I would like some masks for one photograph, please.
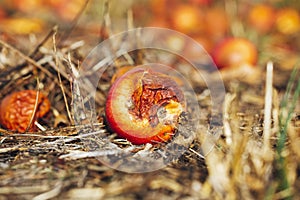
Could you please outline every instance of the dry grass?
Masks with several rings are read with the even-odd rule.
[[[52,103],[52,113],[39,123],[47,130],[34,133],[15,133],[0,128],[0,199],[137,199],[181,199],[185,200],[196,199],[287,199],[291,196],[295,199],[299,198],[300,184],[300,130],[299,73],[295,70],[292,74],[289,90],[285,90],[285,84],[273,86],[272,77],[276,83],[278,71],[269,65],[260,83],[255,85],[235,80],[225,82],[227,91],[224,103],[220,137],[209,137],[206,144],[213,144],[213,148],[203,145],[203,141],[215,131],[209,127],[211,103],[206,86],[198,86],[196,92],[202,114],[201,123],[196,136],[185,153],[165,168],[150,173],[130,174],[114,170],[100,163],[96,156],[112,153],[104,151],[89,152],[84,139],[106,133],[111,144],[117,144],[118,148],[133,148],[137,154],[148,146],[133,146],[109,133],[103,121],[103,110],[106,92],[110,84],[109,80],[116,69],[127,63],[140,62],[140,54],[135,52],[119,59],[103,79],[103,86],[98,88],[96,103],[99,122],[93,125],[93,129],[74,125],[71,107],[73,99],[72,86],[76,71],[86,54],[84,43],[69,39],[66,45],[56,45],[56,35],[61,33],[55,28],[33,49],[34,54],[25,55],[14,46],[0,40],[2,64],[0,66],[0,98],[13,91],[25,89],[35,89],[47,93]],[[109,17],[106,22],[109,26]]]

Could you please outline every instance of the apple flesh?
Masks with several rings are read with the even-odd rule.
[[[183,92],[174,80],[170,77],[162,73],[155,71],[148,67],[142,66],[144,67],[136,67],[126,73],[120,77],[114,82],[109,91],[105,110],[107,122],[111,129],[121,137],[126,139],[134,144],[156,143],[167,142],[175,134],[180,114],[184,111],[186,106]]]

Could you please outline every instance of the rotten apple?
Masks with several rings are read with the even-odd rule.
[[[172,138],[176,131],[176,127],[178,127],[178,121],[181,114],[186,109],[186,104],[183,92],[173,78],[147,66],[142,66],[133,68],[120,77],[114,82],[109,91],[105,109],[107,122],[110,128],[121,137],[126,139],[134,144],[157,143],[166,142]]]
[[[0,104],[0,124],[4,127],[10,130],[15,131],[21,132],[30,131],[36,131],[36,127],[34,123],[30,124],[30,122],[33,122],[44,116],[50,111],[50,102],[47,96],[42,93],[37,93],[37,91],[31,90],[21,90],[23,91],[14,92],[11,94],[4,97]]]

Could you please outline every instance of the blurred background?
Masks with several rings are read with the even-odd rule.
[[[70,36],[92,44],[111,35],[131,28],[148,26],[161,27],[173,29],[188,35],[201,44],[212,55],[219,47],[221,42],[230,37],[239,38],[245,38],[254,45],[258,53],[258,59],[253,59],[248,64],[263,66],[269,59],[274,62],[283,70],[290,70],[297,61],[297,53],[300,47],[300,40],[297,36],[300,30],[299,3],[295,0],[286,0],[252,1],[241,0],[237,1],[231,0],[226,1],[214,0],[126,0],[119,1],[115,0],[110,1],[96,0],[85,1],[79,0],[0,0],[0,33],[1,39],[16,43],[19,47],[24,49],[29,48],[28,41],[34,43],[35,39],[48,33],[57,24],[61,32],[68,30]],[[22,42],[18,42],[20,37],[22,38]]]

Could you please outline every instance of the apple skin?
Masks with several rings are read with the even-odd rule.
[[[169,76],[153,71],[149,68],[145,67],[136,67],[129,71],[115,81],[109,91],[105,109],[106,116],[106,120],[111,130],[118,134],[121,137],[126,139],[134,144],[157,143],[166,142],[171,139],[175,132],[175,131],[179,116],[185,108],[185,102],[183,94],[174,80],[172,80]],[[178,99],[178,103],[172,100],[164,103],[163,107],[171,114],[167,115],[172,117],[167,120],[173,123],[156,122],[155,124],[145,116],[148,113],[141,113],[140,118],[133,114],[134,110],[137,106],[135,102],[133,94],[139,93],[144,86],[142,82],[153,78],[154,82],[160,81],[166,85],[162,87],[174,89],[173,93]],[[147,103],[145,107],[140,107],[141,110],[148,106]],[[150,75],[146,78],[144,78],[146,74]],[[137,97],[141,99],[145,97],[141,96]],[[153,109],[156,105],[152,105]],[[151,97],[148,98],[152,101]],[[150,108],[149,112],[151,112]]]
[[[251,42],[248,40],[244,38],[237,38],[229,37],[231,38],[227,38],[216,45],[212,52],[212,57],[215,63],[219,69],[230,67],[231,68],[238,67],[244,64],[248,64],[254,66],[256,65],[258,54],[256,46]]]

